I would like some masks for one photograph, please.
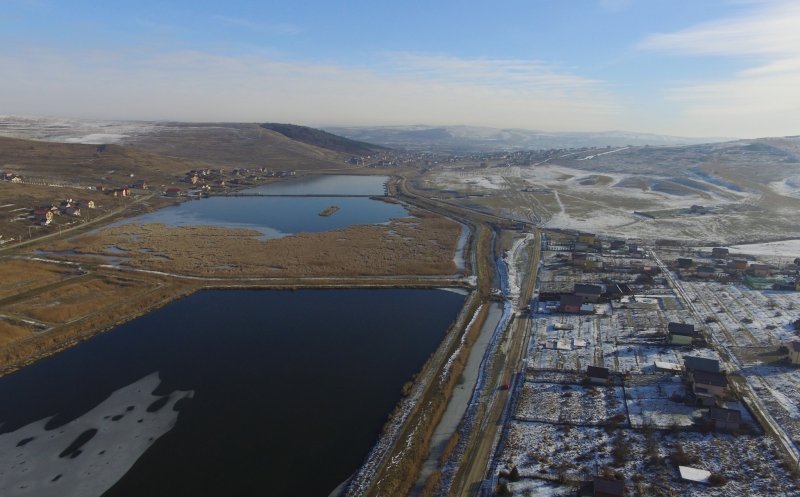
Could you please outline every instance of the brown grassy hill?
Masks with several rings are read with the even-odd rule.
[[[317,129],[299,125],[275,123],[266,123],[261,125],[262,128],[277,132],[293,140],[341,153],[353,155],[362,155],[366,156],[371,155],[377,152],[388,150],[386,147],[379,146],[346,138]]]
[[[214,167],[202,161],[163,156],[149,152],[116,145],[94,145],[57,143],[0,137],[0,168],[9,169],[26,178],[40,178],[46,181],[72,183],[90,186],[100,185],[117,186],[128,184],[136,179],[144,179],[156,186],[173,183],[184,176],[187,171],[201,167]]]
[[[293,140],[277,132],[262,128],[258,124],[212,123],[205,124],[171,123],[158,126],[148,133],[126,139],[124,144],[131,147],[173,157],[206,161],[227,167],[264,167],[275,170],[313,170],[347,167],[344,163],[345,156],[335,151],[325,149]]]

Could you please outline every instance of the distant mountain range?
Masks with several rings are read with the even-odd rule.
[[[728,141],[734,138],[692,138],[618,131],[600,132],[548,132],[520,129],[504,129],[468,126],[450,126],[438,127],[422,125],[410,126],[364,127],[329,127],[323,128],[328,132],[354,140],[376,144],[392,148],[449,153],[462,153],[483,151],[576,148],[588,147],[592,148],[626,146],[645,146],[689,145]]]

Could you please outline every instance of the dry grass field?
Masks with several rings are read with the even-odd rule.
[[[75,275],[75,269],[70,267],[51,264],[47,264],[26,260],[15,260],[3,260],[0,264],[0,299],[11,297],[36,288],[62,281]]]
[[[13,323],[4,319],[0,319],[0,348],[10,343],[27,338],[33,333],[31,329],[18,323]]]
[[[303,233],[274,240],[261,240],[257,231],[204,226],[196,227],[169,227],[159,224],[116,226],[88,235],[52,243],[46,250],[54,253],[70,251],[89,256],[103,255],[121,258],[130,267],[196,276],[240,278],[265,277],[339,277],[429,275],[451,275],[457,272],[453,258],[461,227],[458,223],[427,212],[415,211],[414,217],[393,220],[387,225],[361,225],[335,231],[318,233]]]
[[[6,311],[13,314],[52,324],[63,324],[87,315],[116,305],[121,301],[129,299],[151,287],[139,281],[117,277],[103,277],[94,279],[85,280],[40,293],[35,296],[6,307]]]
[[[189,170],[202,167],[220,167],[208,162],[195,159],[169,157],[150,152],[114,145],[97,146],[93,145],[44,142],[0,137],[0,167],[10,169],[24,177],[36,177],[90,186],[101,184],[112,186],[122,186],[132,181],[131,174],[137,179],[146,179],[154,185],[169,184],[180,178]]]

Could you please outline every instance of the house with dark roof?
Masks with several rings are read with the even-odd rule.
[[[668,325],[668,330],[667,343],[674,345],[691,345],[696,335],[694,325],[674,322],[670,322]]]
[[[583,305],[584,301],[582,297],[575,295],[565,294],[560,297],[559,310],[560,312],[577,314],[581,312],[581,306]]]
[[[583,299],[583,303],[589,302],[590,303],[597,303],[599,300],[603,292],[603,288],[599,285],[585,284],[575,284],[573,292],[575,296],[579,296]]]
[[[720,258],[724,258],[728,257],[729,253],[729,248],[713,247],[711,253],[712,257]]]
[[[701,405],[710,406],[714,406],[717,400],[727,396],[728,392],[728,381],[724,374],[701,371],[694,371],[691,373],[692,391]]]
[[[689,372],[694,371],[701,371],[715,373],[720,373],[720,365],[718,360],[698,357],[690,356],[683,356],[685,369]]]

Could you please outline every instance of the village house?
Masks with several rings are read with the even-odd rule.
[[[740,259],[736,259],[727,263],[726,268],[730,271],[743,271],[747,269],[748,264],[747,260]]]
[[[626,245],[626,241],[624,240],[612,240],[610,243],[610,250],[623,250]]]
[[[587,259],[587,254],[584,252],[573,252],[571,256],[571,260],[573,265],[578,266],[585,266]]]
[[[145,190],[149,189],[148,185],[145,180],[141,179],[133,183],[132,187],[136,189]]]
[[[80,200],[76,202],[77,206],[82,207],[84,207],[89,209],[93,209],[97,206],[93,200]]]
[[[702,371],[714,373],[720,373],[720,365],[718,360],[691,356],[683,356],[684,362],[684,366],[687,372],[698,371]]]
[[[583,243],[587,245],[591,246],[595,245],[596,241],[596,236],[593,234],[586,233],[578,235],[577,241],[580,243]]]
[[[610,372],[608,368],[592,366],[587,366],[586,374],[588,379],[590,383],[604,385],[609,383],[610,379]]]
[[[715,430],[724,431],[738,431],[741,425],[741,413],[737,410],[724,408],[713,405],[703,418],[711,423]]]
[[[10,182],[15,183],[22,183],[22,177],[18,176],[19,175],[15,175],[9,179]]]
[[[712,257],[719,258],[727,258],[729,255],[729,249],[725,248],[717,247],[713,247],[711,253]]]
[[[165,191],[165,196],[170,197],[177,197],[181,196],[182,192],[183,191],[179,188],[171,187],[172,188],[167,188]]]
[[[38,222],[43,225],[47,225],[51,223],[53,219],[53,211],[48,207],[42,207],[34,209],[33,213],[34,219]]]
[[[676,261],[677,266],[680,268],[688,268],[692,266],[694,261],[690,258],[678,258]]]
[[[582,297],[575,295],[565,294],[560,297],[559,310],[561,312],[568,313],[577,314],[581,312],[581,307],[584,302]]]
[[[574,284],[573,294],[582,298],[582,303],[597,303],[603,293],[603,289],[600,285],[584,284]]]
[[[128,187],[119,187],[121,188],[116,188],[108,190],[105,190],[105,193],[109,194],[114,197],[128,197],[130,192],[129,191]]]
[[[724,397],[728,394],[728,382],[725,374],[694,370],[691,374],[692,391],[695,395],[699,404],[706,406],[710,406],[715,405],[716,401]]]
[[[668,325],[668,331],[667,342],[672,345],[691,345],[696,333],[694,325],[674,322],[670,322]]]
[[[710,266],[701,266],[696,269],[696,276],[700,278],[712,278],[715,276],[716,272],[715,268]]]
[[[747,272],[757,277],[764,277],[772,275],[775,267],[769,265],[763,264],[754,263],[748,267]]]

